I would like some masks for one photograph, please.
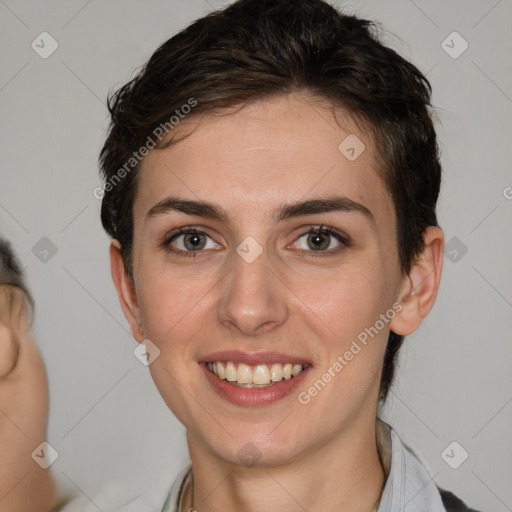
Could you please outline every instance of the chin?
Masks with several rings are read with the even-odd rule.
[[[233,437],[226,433],[222,438],[205,439],[205,443],[209,445],[212,452],[219,458],[230,464],[249,467],[272,467],[286,465],[302,454],[305,441],[294,434],[284,431],[278,436],[275,432],[269,436],[268,432],[272,430],[268,428],[263,429],[251,428],[241,428],[237,431],[230,431]]]

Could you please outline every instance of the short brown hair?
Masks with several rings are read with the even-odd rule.
[[[340,12],[322,0],[239,0],[226,8],[212,13],[198,20],[160,46],[136,77],[109,97],[108,106],[111,116],[109,133],[100,155],[101,172],[105,181],[111,185],[104,193],[101,211],[102,224],[109,235],[120,241],[127,274],[132,277],[133,208],[139,164],[126,171],[126,164],[160,124],[168,122],[169,116],[193,99],[197,104],[192,116],[243,105],[273,96],[303,91],[325,98],[346,109],[371,129],[384,181],[392,197],[396,213],[399,261],[403,273],[407,274],[424,247],[423,234],[427,226],[437,226],[435,209],[440,187],[441,169],[430,101],[431,89],[429,82],[416,67],[379,42],[376,25],[369,21]],[[396,358],[404,337],[391,332],[384,361],[380,397],[384,401],[393,380]],[[113,184],[112,180],[124,168],[123,179]]]

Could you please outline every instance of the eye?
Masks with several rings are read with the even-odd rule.
[[[174,234],[164,241],[163,245],[168,252],[185,256],[195,256],[194,252],[200,252],[204,249],[214,249],[219,246],[213,241],[209,235],[202,231],[194,228],[180,228],[177,233]]]
[[[295,242],[295,248],[310,252],[320,252],[335,253],[350,245],[350,240],[347,236],[337,232],[333,228],[321,226],[312,227],[298,238],[298,242]]]
[[[293,248],[308,252],[326,253],[329,254],[336,253],[350,245],[350,238],[330,227],[326,227],[322,226],[311,226],[308,230],[298,237],[297,241],[292,244]],[[196,228],[181,228],[165,240],[162,245],[167,252],[181,256],[194,257],[205,249],[218,249],[219,245],[205,232]]]

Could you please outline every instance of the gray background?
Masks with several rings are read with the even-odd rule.
[[[98,185],[97,158],[108,123],[105,101],[108,90],[125,83],[163,41],[222,2],[211,0],[138,1],[62,0],[35,1],[0,0],[0,33],[3,61],[0,81],[1,143],[0,232],[15,244],[38,304],[34,330],[49,371],[51,402],[48,440],[60,454],[53,467],[62,488],[92,496],[110,478],[137,478],[142,485],[168,473],[170,482],[188,459],[184,431],[158,395],[147,370],[131,353],[136,345],[130,335],[111,282],[108,255],[108,240],[99,223],[100,202],[92,195]],[[512,186],[511,157],[512,77],[510,70],[512,4],[510,0],[448,1],[376,0],[344,2],[347,10],[381,22],[388,35],[384,40],[425,72],[432,83],[441,124],[437,127],[443,150],[444,182],[438,213],[452,252],[446,255],[443,280],[436,306],[417,332],[408,337],[402,354],[400,375],[383,415],[425,462],[436,482],[460,495],[474,507],[494,511],[512,510],[512,242]],[[48,31],[60,46],[48,59],[42,59],[30,46],[42,31]],[[470,454],[458,469],[451,469],[440,454],[455,440]],[[458,58],[451,58],[441,44],[455,30],[470,44]],[[40,251],[45,236],[58,248],[43,261]],[[451,53],[460,51],[463,41],[448,38]]]

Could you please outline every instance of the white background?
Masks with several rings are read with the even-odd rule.
[[[192,21],[222,4],[213,0],[134,1],[64,0],[31,1],[7,0],[0,1],[0,42],[2,49],[0,96],[2,159],[0,167],[0,234],[12,241],[23,263],[38,306],[34,330],[48,368],[51,398],[48,440],[60,454],[53,467],[62,488],[92,496],[111,478],[137,477],[142,485],[168,473],[170,482],[188,460],[184,431],[160,398],[146,368],[131,354],[135,346],[115,296],[108,261],[108,240],[99,223],[100,202],[92,195],[98,185],[97,158],[108,124],[105,100],[108,91],[126,82],[160,44]],[[499,512],[512,510],[512,215],[511,126],[512,110],[511,37],[512,1],[373,0],[345,2],[346,10],[380,22],[389,34],[384,40],[429,75],[441,123],[438,128],[443,154],[444,177],[438,215],[448,241],[456,236],[469,251],[455,263],[446,258],[441,290],[434,309],[417,332],[407,338],[401,358],[400,374],[383,415],[423,460],[438,484],[453,491],[475,508]],[[456,470],[449,468],[440,454],[453,440],[469,452],[469,459]],[[48,59],[42,59],[30,46],[42,31],[48,31],[60,46]],[[455,60],[440,45],[455,30],[470,44],[467,50]],[[32,253],[32,247],[44,236],[57,246],[57,253],[44,264]]]

